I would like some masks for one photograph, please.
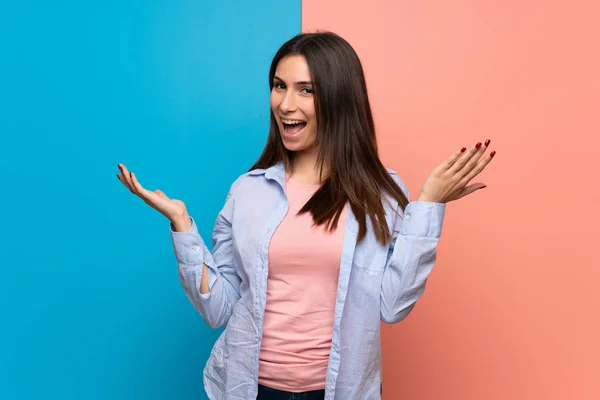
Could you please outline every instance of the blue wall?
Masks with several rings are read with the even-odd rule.
[[[208,243],[213,224],[231,182],[257,159],[266,137],[269,113],[267,75],[271,57],[284,41],[300,31],[300,1],[155,1],[53,2],[13,0],[0,4],[0,196],[2,220],[0,247],[0,399],[203,399],[202,370],[213,343],[220,332],[207,327],[188,301],[179,283],[166,219],[129,193],[115,178],[119,161],[134,170],[144,185],[185,201]]]

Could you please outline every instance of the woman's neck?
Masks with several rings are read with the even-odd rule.
[[[319,167],[317,161],[317,151],[303,151],[301,152],[294,152],[291,158],[292,170],[294,171],[288,171],[296,182],[304,184],[321,184]],[[328,170],[324,165],[323,170],[323,179],[327,178]]]

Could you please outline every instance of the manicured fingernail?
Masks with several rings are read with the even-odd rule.
[[[118,167],[121,171],[122,170],[122,166],[119,164],[118,163]]]
[[[130,177],[134,177],[133,176],[132,172],[129,173]]]
[[[480,142],[478,142],[475,147],[478,149],[481,147],[482,143]]]
[[[464,153],[466,151],[466,147],[464,147],[461,149],[461,153]]]
[[[496,152],[497,151],[493,151],[490,153],[490,157],[494,158],[493,157],[495,156]]]
[[[116,174],[116,175],[120,182],[119,174]]]
[[[488,147],[491,141],[490,139],[487,139],[484,144],[485,144],[486,147]]]

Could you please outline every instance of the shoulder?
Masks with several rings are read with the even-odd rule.
[[[409,197],[409,192],[407,186],[395,170],[388,168],[386,168],[386,169],[392,178],[400,188],[405,194],[408,199]]]
[[[243,174],[239,176],[235,179],[231,185],[229,195],[234,196],[240,192],[244,192],[253,188],[258,184],[264,182],[265,174],[267,170],[265,169],[254,169]]]

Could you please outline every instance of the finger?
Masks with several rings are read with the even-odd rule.
[[[461,156],[463,156],[466,150],[467,150],[465,146],[460,149],[455,151],[446,161],[443,165],[444,165],[444,170],[447,170],[451,168]]]
[[[116,174],[117,177],[122,184],[129,189],[129,187],[128,187],[126,182],[124,180],[123,176],[119,173],[120,174]]]
[[[142,199],[147,200],[148,200],[148,195],[153,192],[151,192],[143,188],[142,186],[137,179],[136,175],[132,172],[130,172],[130,179],[132,183],[134,190]]]
[[[481,156],[485,151],[491,140],[486,140],[486,147],[479,142],[465,153],[466,155],[465,157],[461,157],[448,171],[448,173],[461,177],[466,175],[474,168]]]
[[[493,151],[486,157],[481,158],[474,168],[469,171],[461,180],[461,184],[465,185],[482,172],[488,164],[489,164],[497,152]]]
[[[127,177],[130,175],[124,165],[118,163],[118,167],[121,173],[122,174],[118,174],[119,179],[133,194],[134,192],[133,188]]]
[[[119,164],[118,166],[122,173],[123,178],[127,184],[128,188],[134,193],[135,193],[135,189],[131,180],[130,172],[128,170],[123,164]]]
[[[163,214],[167,216],[169,212],[173,210],[172,200],[167,197],[162,191],[157,189],[153,191],[143,188],[136,177],[135,173],[131,173],[132,181],[137,192],[140,192],[139,197],[147,204]]]
[[[477,183],[464,187],[455,199],[459,199],[477,191],[483,189],[487,187],[485,184],[481,183]]]

